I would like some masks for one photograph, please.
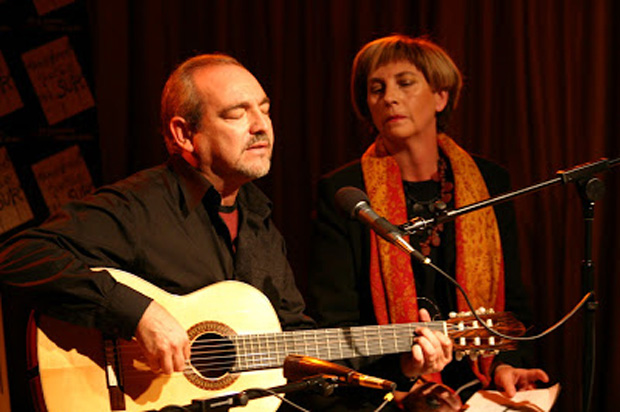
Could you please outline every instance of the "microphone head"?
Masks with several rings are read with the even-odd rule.
[[[301,380],[308,377],[322,374],[331,375],[338,377],[346,376],[353,371],[353,370],[344,366],[308,356],[304,356],[295,354],[289,354],[285,359],[283,367],[283,371],[284,377],[292,381]]]
[[[336,193],[334,198],[337,205],[346,213],[352,218],[355,218],[359,207],[360,203],[365,203],[370,204],[368,196],[361,190],[355,187],[350,186],[346,186],[339,189]]]

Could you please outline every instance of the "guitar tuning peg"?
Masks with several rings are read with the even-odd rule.
[[[450,312],[448,316],[452,319],[457,317],[457,313],[453,311],[451,312]]]
[[[488,311],[489,314],[494,314],[495,312],[496,311],[492,308],[489,308]]]
[[[469,354],[469,356],[472,361],[476,361],[479,356],[480,355],[482,351],[471,351]]]
[[[486,308],[482,307],[481,307],[476,310],[476,312],[477,314],[482,315],[486,313],[487,312]]]
[[[456,351],[455,354],[455,358],[457,361],[461,361],[464,357],[464,355],[463,351]]]

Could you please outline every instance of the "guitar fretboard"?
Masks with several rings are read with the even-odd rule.
[[[281,367],[289,354],[300,354],[326,360],[334,360],[406,352],[410,350],[415,337],[414,330],[420,326],[425,326],[435,330],[446,330],[446,322],[432,322],[428,323],[393,324],[387,325],[338,328],[315,330],[304,330],[269,334],[247,335],[239,335],[230,337],[236,349],[236,361],[233,370],[235,372]]]

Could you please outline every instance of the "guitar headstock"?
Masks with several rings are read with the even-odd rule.
[[[466,312],[457,314],[453,313],[450,314],[450,319],[446,321],[448,325],[448,335],[453,341],[456,359],[459,360],[465,356],[469,356],[474,359],[483,354],[496,354],[502,351],[515,350],[517,346],[517,341],[506,339],[493,334],[483,327],[471,312]],[[481,308],[476,312],[484,321],[486,325],[503,334],[511,336],[522,336],[525,332],[525,328],[523,324],[515,318],[513,314],[506,312],[495,313],[492,309],[488,310]]]

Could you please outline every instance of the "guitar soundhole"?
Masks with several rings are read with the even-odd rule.
[[[235,362],[236,353],[234,345],[230,339],[215,333],[206,333],[197,337],[192,344],[191,353],[191,362],[195,369],[203,376],[207,378],[214,379],[221,377],[232,370]]]
[[[236,336],[236,332],[228,326],[222,323],[214,321],[205,321],[194,325],[187,331],[191,343],[190,368],[186,368],[184,375],[190,382],[201,389],[212,390],[221,390],[233,384],[238,379],[239,374],[231,372],[235,364],[236,352],[231,336]]]

